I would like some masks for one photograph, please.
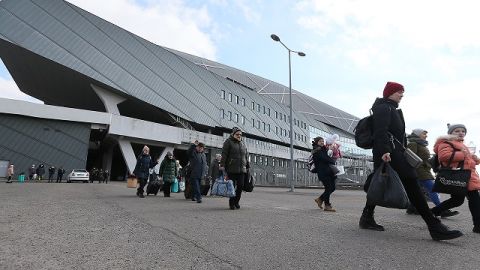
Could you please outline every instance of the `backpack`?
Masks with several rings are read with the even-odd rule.
[[[313,157],[313,153],[312,155],[311,153],[308,159],[307,168],[309,172],[313,173],[317,173],[317,167],[316,169]]]
[[[366,149],[372,149],[373,147],[373,117],[374,116],[370,115],[368,116],[363,118],[359,120],[359,121],[354,129],[354,136],[356,145],[361,148]]]

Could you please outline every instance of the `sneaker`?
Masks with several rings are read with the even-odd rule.
[[[459,214],[459,212],[457,211],[452,211],[449,209],[447,210],[446,210],[440,213],[440,216],[443,218],[454,216]]]
[[[332,212],[336,212],[336,210],[334,208],[333,209],[331,205],[325,205],[324,211]]]
[[[320,209],[324,209],[323,208],[322,206],[323,202],[320,198],[319,196],[318,198],[317,198],[314,200],[317,204]]]

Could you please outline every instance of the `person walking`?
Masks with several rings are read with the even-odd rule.
[[[220,169],[221,165],[221,159],[222,155],[221,154],[217,154],[216,153],[215,158],[212,162],[211,166],[209,168],[209,173],[210,185],[210,190],[212,190],[214,182],[220,177],[223,176],[223,171]]]
[[[33,165],[28,169],[29,174],[28,176],[28,180],[35,180],[34,177],[34,176],[36,173],[36,171],[35,164],[31,164]]]
[[[48,183],[54,182],[53,181],[53,176],[55,173],[55,168],[54,166],[50,166],[48,169]]]
[[[473,221],[473,233],[480,233],[480,197],[479,193],[480,187],[480,178],[475,166],[480,164],[480,160],[475,154],[470,152],[468,148],[464,143],[464,138],[467,132],[465,125],[461,124],[454,124],[452,125],[448,125],[448,136],[443,136],[438,138],[434,146],[434,152],[437,153],[439,161],[443,167],[458,168],[463,161],[463,169],[471,171],[471,176],[467,188],[468,191],[466,195],[451,195],[451,198],[434,207],[431,211],[436,215],[440,215],[445,211],[454,207],[458,207],[464,203],[465,197],[467,197],[469,209],[471,213]],[[453,157],[450,164],[449,162],[453,154]]]
[[[154,167],[158,164],[158,160],[156,161],[153,160],[150,155],[150,151],[149,147],[145,145],[142,150],[142,152],[137,158],[137,160],[135,168],[132,175],[136,176],[139,182],[139,186],[137,189],[137,196],[141,198],[145,198],[144,193],[144,188],[147,183],[149,175],[149,169],[153,168]]]
[[[65,174],[65,169],[62,168],[64,167],[59,167],[57,171],[57,177],[56,181],[57,183],[61,183],[61,182],[63,178],[64,172]]]
[[[43,176],[45,173],[45,171],[44,164],[39,164],[36,170],[37,178],[38,182],[39,181],[43,180]]]
[[[162,178],[163,180],[163,184],[162,188],[164,195],[164,197],[170,197],[171,189],[171,185],[174,181],[176,178],[178,174],[177,164],[171,152],[167,152],[166,156],[165,157],[161,163],[159,170],[159,174]]]
[[[422,159],[422,163],[416,170],[418,177],[419,184],[423,187],[427,194],[429,199],[437,206],[440,204],[440,199],[438,193],[432,191],[434,183],[434,178],[431,172],[432,167],[429,161],[430,156],[430,152],[428,148],[428,141],[426,140],[428,136],[428,132],[423,129],[414,129],[411,134],[407,138],[408,142],[407,147],[420,157]],[[453,216],[460,213],[457,211],[452,211],[448,209],[439,214],[443,218]],[[407,214],[418,214],[418,211],[411,204],[407,210]]]
[[[337,212],[332,206],[330,200],[330,196],[335,190],[335,183],[336,177],[331,167],[333,165],[335,165],[335,159],[328,155],[329,148],[325,144],[325,140],[321,137],[315,137],[312,143],[313,150],[311,151],[313,157],[314,163],[317,170],[317,174],[318,180],[322,182],[324,187],[324,191],[315,201],[320,209],[331,212]],[[323,204],[326,206],[323,208]]]
[[[205,145],[197,140],[191,145],[187,151],[187,154],[189,158],[190,168],[190,174],[189,178],[191,186],[193,190],[193,194],[192,201],[197,201],[197,203],[201,203],[202,199],[200,183],[202,178],[206,176],[207,172],[207,167],[206,156],[204,152]]]
[[[403,145],[406,146],[405,123],[402,112],[398,107],[401,100],[404,94],[404,89],[403,85],[393,82],[387,82],[383,92],[383,98],[377,98],[372,106],[373,118],[373,152],[374,168],[378,169],[383,162],[389,162],[394,170],[398,173],[410,201],[418,211],[421,216],[427,225],[432,239],[437,240],[447,240],[457,238],[463,235],[459,230],[451,230],[441,223],[439,219],[434,216],[429,207],[417,181],[418,177],[416,171],[407,161],[403,153]],[[364,229],[384,231],[384,227],[376,223],[374,219],[374,212],[375,204],[369,203],[368,198],[359,222],[359,227]],[[395,142],[394,137],[402,143],[402,146]]]
[[[12,183],[12,178],[14,175],[14,166],[15,165],[11,164],[8,166],[7,173],[7,179],[6,183]]]
[[[226,174],[228,178],[234,182],[236,196],[229,199],[229,207],[231,210],[240,209],[240,205],[239,202],[241,198],[244,182],[249,168],[248,153],[246,146],[242,138],[242,131],[239,127],[234,127],[230,136],[225,141],[222,148],[220,167]]]

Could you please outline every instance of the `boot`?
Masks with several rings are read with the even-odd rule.
[[[314,200],[317,204],[320,209],[324,209],[323,208],[322,206],[323,202],[319,196],[318,198],[317,198]]]
[[[446,210],[440,213],[440,216],[443,218],[454,216],[459,214],[459,212],[457,211],[452,211],[449,209]]]
[[[374,211],[369,209],[366,206],[363,210],[362,215],[359,222],[359,227],[362,229],[366,229],[378,231],[383,231],[385,230],[384,227],[376,223],[374,219]]]
[[[463,235],[463,233],[457,230],[451,230],[446,226],[440,222],[437,223],[433,225],[429,225],[428,228],[431,236],[433,240],[437,241],[444,240],[448,240],[457,238]]]
[[[325,204],[324,212],[325,211],[332,212],[336,212],[336,210],[330,205]]]

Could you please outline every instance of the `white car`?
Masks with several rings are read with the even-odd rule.
[[[85,183],[88,183],[89,179],[89,173],[87,170],[83,169],[73,169],[67,176],[67,183],[69,183],[73,181],[81,181]]]

